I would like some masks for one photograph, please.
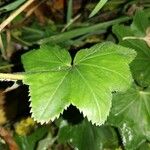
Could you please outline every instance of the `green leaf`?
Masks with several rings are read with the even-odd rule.
[[[146,32],[146,30],[149,26],[150,27],[149,15],[148,17],[147,14],[143,11],[138,11],[135,15],[133,21],[131,25],[131,28],[135,35],[141,36],[145,36]],[[141,23],[141,19],[142,17],[142,21]]]
[[[7,5],[0,8],[0,11],[4,12],[11,11],[15,9],[23,3],[26,1],[24,0],[17,0]]]
[[[113,27],[113,31],[117,36],[119,40],[121,45],[131,48],[135,49],[137,53],[137,56],[131,64],[131,70],[133,74],[134,78],[138,83],[139,84],[143,86],[148,85],[150,84],[150,75],[149,77],[150,71],[150,48],[145,41],[138,39],[131,39],[130,37],[134,38],[135,37],[142,37],[146,36],[146,31],[149,26],[150,28],[150,22],[146,16],[144,12],[138,12],[135,16],[132,24],[131,27],[126,26],[122,25],[117,25]],[[126,37],[126,41],[122,39]],[[142,21],[141,23],[141,19],[142,17]]]
[[[121,134],[123,142],[123,143],[127,149],[132,149],[132,150],[136,149],[143,143],[148,140],[149,142],[150,140],[150,88],[149,88],[145,90],[141,90],[134,86],[132,86],[126,93],[116,94],[114,97],[112,103],[113,104],[112,109],[110,115],[108,119],[108,122],[112,125],[119,127]]]
[[[20,150],[35,150],[36,145],[40,140],[44,138],[48,132],[48,130],[49,128],[45,126],[41,127],[39,127],[31,134],[26,136],[22,136],[15,134],[14,137],[20,148]]]
[[[75,57],[72,65],[70,56],[68,52],[58,46],[42,46],[39,50],[35,50],[28,53],[23,56],[22,59],[23,64],[26,71],[25,77],[23,82],[29,86],[30,93],[31,99],[31,105],[32,117],[39,122],[44,123],[59,117],[60,113],[71,104],[77,107],[83,114],[85,116],[94,123],[98,125],[103,124],[106,120],[110,110],[111,104],[112,95],[111,91],[119,91],[126,90],[129,86],[132,79],[128,64],[133,60],[135,56],[135,52],[133,50],[118,46],[110,42],[107,42],[102,44],[98,44],[90,48],[79,51]]]
[[[78,149],[81,150],[102,150],[105,148],[107,148],[114,149],[118,147],[118,139],[117,135],[115,131],[112,127],[108,126],[99,126],[101,127],[94,126],[86,120],[84,120],[81,124],[75,125],[74,126],[63,123],[62,124],[60,127],[58,134],[58,139],[60,143],[69,143],[74,146],[73,147]]]
[[[93,17],[96,13],[98,13],[99,10],[106,4],[108,0],[100,0],[94,9],[91,13],[89,17]]]

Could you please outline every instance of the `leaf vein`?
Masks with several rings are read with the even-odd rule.
[[[76,66],[76,69],[79,74],[85,83],[89,88],[93,96],[98,110],[98,114],[101,121],[101,112],[99,108],[98,99],[97,99],[95,94],[93,90],[90,86],[86,79],[85,78],[81,73],[79,70],[79,68],[78,70]]]
[[[115,71],[102,66],[95,65],[86,63],[87,64],[83,63],[80,65],[83,65],[95,67],[101,69],[106,70],[110,72],[112,72],[119,75],[121,77],[127,82],[128,82],[128,78],[126,78],[126,77],[122,75],[118,72]]]
[[[41,114],[39,118],[41,118],[46,111],[52,99],[55,95],[57,91],[63,82],[67,75],[68,75],[69,71],[63,76],[63,77],[61,81],[60,82],[51,96],[45,108],[44,108],[42,113]]]

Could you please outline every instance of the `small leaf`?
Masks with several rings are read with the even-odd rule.
[[[125,145],[126,149],[136,149],[143,143],[148,140],[149,142],[150,140],[150,93],[150,88],[149,88],[145,90],[140,90],[136,87],[134,86],[130,88],[126,93],[116,94],[113,99],[113,104],[112,109],[110,115],[108,119],[108,122],[112,125],[119,127],[124,145]]]
[[[91,13],[89,17],[93,17],[96,13],[98,13],[99,10],[106,4],[108,0],[100,0],[94,9]]]
[[[74,126],[70,125],[62,125],[62,127],[60,126],[58,137],[60,143],[68,143],[72,145],[73,145],[74,148],[78,148],[80,150],[102,150],[106,148],[110,149],[114,149],[118,147],[118,139],[117,135],[115,131],[112,127],[108,126],[99,126],[101,127],[94,126],[85,119],[81,124],[75,125]]]
[[[129,86],[132,80],[128,64],[133,60],[135,56],[135,52],[133,50],[116,45],[110,42],[107,42],[102,44],[98,44],[94,46],[89,49],[82,50],[77,53],[73,62],[73,65],[71,65],[71,58],[66,50],[62,49],[57,46],[42,46],[39,50],[35,50],[28,53],[23,56],[22,59],[26,72],[25,78],[23,82],[29,86],[30,93],[31,99],[31,105],[32,117],[39,122],[44,123],[59,117],[60,113],[65,109],[71,104],[75,106],[82,112],[84,116],[87,116],[88,120],[91,120],[93,124],[101,125],[105,122],[110,111],[112,95],[111,91],[121,91],[126,90]]]
[[[148,18],[149,17],[145,12],[141,10],[142,11],[138,11],[135,15],[133,19],[133,21],[131,25],[131,28],[135,35],[138,36],[144,36],[146,32],[146,29],[150,26],[150,22]],[[141,23],[141,19],[142,17],[142,21]]]
[[[113,27],[113,31],[117,36],[121,45],[131,48],[135,49],[137,53],[137,57],[135,59],[131,64],[131,70],[133,74],[134,78],[138,83],[139,84],[143,86],[146,86],[150,84],[150,75],[149,77],[150,71],[150,47],[148,46],[149,44],[149,30],[150,22],[146,16],[145,13],[140,11],[135,16],[132,24],[131,27],[122,25],[116,25]],[[142,18],[142,24],[141,22],[140,18]],[[141,39],[142,37],[142,41]]]

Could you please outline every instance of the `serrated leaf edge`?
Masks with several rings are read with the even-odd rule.
[[[51,121],[53,122],[54,120],[59,118],[62,113],[63,115],[64,110],[68,110],[67,109],[71,104],[66,105],[63,109],[59,114],[52,118],[49,118],[47,121],[43,120],[37,120],[35,116],[34,118],[34,114],[32,110],[32,99],[31,98],[29,99],[30,105],[29,106],[31,109],[30,108],[31,118],[33,118],[34,122],[35,120],[36,122],[42,124],[40,125],[47,124]]]

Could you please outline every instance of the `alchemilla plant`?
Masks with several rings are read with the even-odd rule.
[[[101,150],[110,149],[115,150],[119,149],[134,150],[150,150],[150,18],[149,11],[145,10],[138,10],[133,17],[125,17],[87,27],[76,29],[69,31],[70,27],[79,16],[76,17],[66,24],[62,30],[62,34],[58,32],[54,26],[51,32],[49,26],[45,28],[35,23],[32,28],[24,26],[23,31],[18,32],[19,30],[14,31],[11,26],[9,31],[6,35],[2,33],[0,36],[0,45],[3,51],[1,51],[3,58],[7,59],[4,49],[3,39],[6,38],[9,45],[11,35],[18,42],[16,47],[27,45],[24,49],[32,47],[39,47],[21,55],[21,61],[24,71],[19,73],[14,74],[0,73],[0,79],[16,81],[21,80],[23,84],[29,86],[28,90],[30,105],[30,110],[31,116],[25,121],[21,122],[22,126],[26,124],[33,127],[34,132],[30,135],[21,137],[15,134],[14,137],[19,144],[24,141],[26,148],[22,143],[21,150],[29,149],[34,150],[36,146],[38,150],[47,150],[43,148],[48,142],[53,144],[57,143],[69,143],[68,147],[81,150]],[[84,47],[88,46],[82,40],[95,32],[106,33],[109,26],[112,26],[108,39],[102,42],[94,42],[98,44],[90,44],[89,48],[82,48],[76,52],[69,51],[67,48],[77,44]],[[78,118],[75,124],[66,119],[64,114],[72,107],[76,109],[75,113],[79,113],[80,119]],[[32,1],[25,2],[19,1],[0,9],[0,11],[8,12],[23,4],[30,5]],[[90,17],[94,16],[106,3],[110,5],[111,1],[101,0],[90,15]],[[8,18],[0,27],[0,32],[7,25],[12,18]],[[71,6],[72,0],[68,1],[68,12],[72,10]],[[13,87],[11,87],[2,92],[2,94],[12,91]],[[18,132],[24,133],[18,124],[16,126]],[[74,119],[76,116],[70,112],[69,117]],[[118,1],[119,6],[123,4],[122,1]],[[6,102],[1,101],[0,107]],[[126,25],[120,23],[126,21]],[[36,6],[40,6],[44,1]],[[51,123],[55,124],[53,128]],[[67,19],[70,17],[68,13]],[[81,35],[81,39],[77,38]],[[9,51],[10,45],[7,48]],[[29,34],[30,32],[35,34]]]
[[[73,144],[83,150],[82,144],[80,144],[86,140],[77,136],[73,136],[76,131],[81,137],[90,135],[90,130],[97,138],[94,145],[90,144],[94,149],[98,149],[97,140],[104,140],[99,133],[102,128],[101,124],[104,124],[117,127],[121,136],[123,144],[126,149],[135,149],[139,147],[144,143],[150,140],[150,95],[149,88],[150,80],[149,75],[150,51],[148,35],[149,35],[148,31],[150,24],[148,17],[145,13],[141,11],[136,14],[131,25],[132,26],[116,25],[113,27],[113,31],[119,40],[119,44],[108,42],[97,44],[88,49],[83,49],[78,52],[74,58],[72,58],[67,50],[56,45],[41,45],[40,49],[29,52],[22,57],[22,61],[24,65],[25,71],[23,82],[29,86],[32,117],[39,122],[43,124],[54,120],[59,117],[62,112],[71,104],[77,107],[79,110],[87,120],[83,123],[74,127],[65,126],[65,128],[61,128],[59,133],[61,141],[66,141],[73,137]],[[80,130],[87,130],[89,132],[80,134]],[[69,134],[64,135],[65,130],[70,130]],[[77,139],[83,141],[78,144]],[[87,121],[91,121],[92,125],[90,125]],[[88,138],[91,140],[95,140],[90,137]],[[144,21],[141,23],[140,18]],[[99,125],[96,128],[95,125]]]

